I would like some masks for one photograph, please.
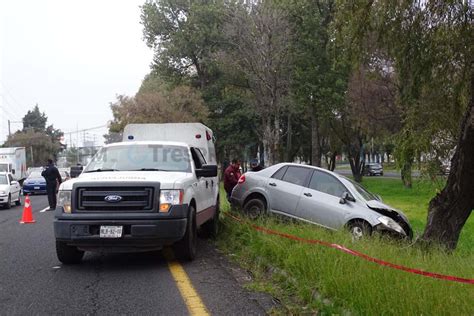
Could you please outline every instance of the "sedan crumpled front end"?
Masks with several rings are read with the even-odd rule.
[[[389,207],[383,203],[373,200],[375,201],[368,201],[367,204],[368,207],[381,215],[381,216],[377,218],[380,224],[374,226],[374,230],[384,234],[388,234],[394,237],[399,237],[412,239],[413,235],[413,231],[407,218],[402,212]]]

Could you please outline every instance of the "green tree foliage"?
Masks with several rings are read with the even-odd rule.
[[[40,112],[39,107],[37,103],[33,109],[34,110],[29,110],[22,120],[23,122],[23,131],[25,132],[31,129],[36,132],[44,132],[46,128],[47,117],[44,112],[42,113]]]
[[[23,118],[23,129],[8,137],[8,138],[4,145],[6,147],[26,147],[27,165],[32,166],[40,166],[45,164],[48,159],[56,159],[57,155],[61,149],[61,145],[60,141],[63,136],[63,132],[58,129],[55,129],[53,125],[46,126],[47,122],[47,118],[46,114],[41,112],[37,104],[33,109],[28,111],[26,115]]]
[[[402,124],[396,140],[396,156],[402,171],[402,177],[406,186],[411,186],[411,167],[415,158],[423,156],[427,159],[440,159],[435,154],[437,148],[457,145],[452,162],[451,173],[446,187],[430,204],[429,216],[424,239],[435,242],[439,242],[450,248],[454,248],[460,232],[474,205],[473,200],[458,197],[470,196],[467,177],[472,178],[465,163],[471,161],[473,153],[467,149],[474,140],[471,139],[469,118],[474,101],[468,106],[472,93],[470,85],[472,74],[474,46],[467,43],[474,43],[473,16],[472,8],[466,1],[368,1],[339,1],[338,6],[338,22],[335,27],[339,32],[339,38],[344,44],[347,54],[354,64],[366,64],[372,60],[375,52],[382,52],[392,64],[390,71],[394,73],[396,80],[396,102],[401,111]],[[459,128],[462,117],[464,118],[460,134]]]
[[[213,129],[218,140],[217,145],[217,152],[220,160],[234,156],[242,156],[242,149],[251,144],[259,143],[255,133],[256,127],[255,114],[246,89],[248,85],[244,78],[227,65],[220,64],[218,56],[227,45],[224,40],[223,27],[225,6],[223,1],[191,1],[167,0],[165,1],[148,1],[143,5],[141,18],[144,29],[144,38],[149,47],[153,48],[155,52],[151,73],[145,79],[139,92],[156,92],[162,88],[171,89],[180,85],[190,85],[200,90],[200,95],[208,109],[209,117],[207,124]],[[118,132],[118,124],[113,124],[113,128]]]
[[[45,165],[48,159],[55,159],[57,154],[60,150],[60,146],[58,142],[53,142],[50,136],[43,132],[36,132],[31,130],[24,132],[19,131],[9,137],[3,146],[8,147],[26,147],[27,165],[35,167]]]
[[[111,105],[112,113],[114,118],[110,130],[114,132],[120,132],[128,123],[156,123],[179,122],[205,122],[208,115],[208,110],[203,102],[199,91],[189,86],[178,86],[170,90],[166,90],[138,93],[133,97],[119,95],[116,102]]]
[[[211,82],[215,68],[214,54],[222,44],[221,35],[223,1],[205,0],[167,0],[155,1],[149,0],[142,7],[141,22],[144,27],[143,34],[147,45],[155,51],[153,67],[167,81],[179,82],[191,79],[192,83],[203,88]]]

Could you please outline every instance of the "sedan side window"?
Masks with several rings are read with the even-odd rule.
[[[301,167],[289,166],[282,180],[290,183],[302,186],[304,186],[307,184],[307,180],[311,170],[307,168]]]
[[[280,180],[282,180],[283,177],[288,167],[286,166],[284,166],[282,167],[272,175],[272,178]]]
[[[328,194],[338,197],[341,197],[344,192],[348,191],[342,183],[341,183],[334,177],[324,172],[319,171],[315,170],[310,181],[309,188],[315,190]]]

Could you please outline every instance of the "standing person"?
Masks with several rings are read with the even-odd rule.
[[[48,158],[48,165],[44,171],[40,174],[46,179],[46,186],[48,198],[48,202],[51,210],[55,210],[56,208],[57,200],[56,195],[58,186],[62,181],[61,176],[58,170],[54,165],[52,160]]]
[[[224,187],[227,194],[227,199],[230,203],[230,198],[232,191],[232,190],[237,184],[239,179],[241,175],[240,170],[240,161],[237,159],[233,159],[230,166],[229,166],[225,169],[224,176]]]
[[[251,167],[250,171],[255,172],[257,172],[263,170],[263,167],[261,166],[256,158],[255,158],[250,161],[250,167]]]

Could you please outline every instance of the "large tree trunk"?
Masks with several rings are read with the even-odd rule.
[[[360,158],[362,150],[362,141],[359,141],[359,146],[356,150],[354,146],[353,148],[348,151],[350,167],[355,181],[360,183],[361,181],[362,183],[363,174],[362,176],[363,171],[364,163]]]
[[[460,233],[464,225],[471,213],[474,207],[474,196],[473,192],[474,184],[474,66],[471,72],[471,97],[469,105],[461,125],[461,132],[454,155],[451,161],[451,168],[445,188],[431,200],[429,206],[427,224],[422,239],[427,242],[440,244],[451,250],[456,248]]]
[[[311,116],[311,164],[314,166],[321,167],[321,155],[320,144],[319,125],[318,118],[316,113],[313,109]]]
[[[408,161],[404,163],[401,169],[401,178],[403,183],[406,188],[411,188],[412,186],[412,162],[410,161]]]
[[[292,159],[291,155],[292,149],[292,120],[291,113],[289,113],[287,119],[287,134],[286,147],[285,160],[286,162],[290,162]]]

